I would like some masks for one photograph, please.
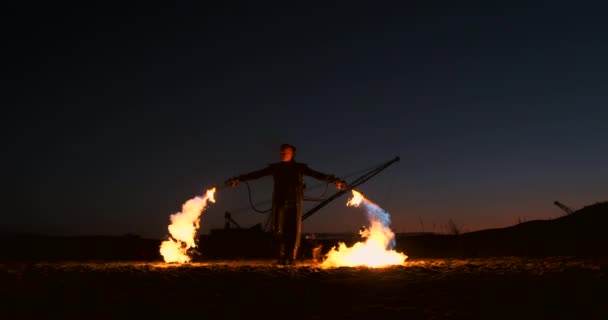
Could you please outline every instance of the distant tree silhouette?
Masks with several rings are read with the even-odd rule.
[[[463,229],[463,225],[456,225],[451,218],[448,220],[447,227],[448,233],[453,235],[457,235],[461,234]]]

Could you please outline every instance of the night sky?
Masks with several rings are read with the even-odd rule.
[[[262,5],[251,3],[198,1],[195,5],[143,2],[137,6],[111,4],[14,2],[3,9],[2,135],[3,189],[1,232],[64,235],[122,235],[128,233],[157,238],[165,237],[170,215],[181,210],[182,203],[231,177],[277,162],[280,143],[291,143],[299,149],[295,159],[319,171],[353,179],[350,174],[398,157],[402,159],[357,189],[390,213],[394,232],[442,231],[449,218],[468,231],[513,225],[519,220],[550,219],[565,213],[552,203],[557,200],[575,209],[608,199],[608,23],[604,8],[562,6],[549,2],[544,6],[508,7],[489,2],[483,7],[462,2],[407,1],[398,6],[381,3],[360,7],[349,1],[339,5],[311,6],[309,2]],[[223,227],[225,210],[233,211],[235,220],[245,227],[265,221],[265,216],[248,209],[247,190],[243,183],[235,188],[221,190],[203,215],[201,233]],[[355,232],[366,222],[362,209],[346,207],[347,194],[329,204],[304,222],[304,232]],[[272,185],[270,177],[250,182],[253,198],[260,209],[267,209]],[[325,184],[307,178],[307,195],[322,195]],[[327,195],[337,190],[330,184]]]

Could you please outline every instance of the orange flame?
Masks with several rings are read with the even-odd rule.
[[[347,202],[347,206],[353,206],[358,207],[360,204],[364,199],[363,195],[353,189],[354,190],[351,190],[353,194],[353,197]]]
[[[337,250],[334,246],[327,254],[321,266],[325,268],[330,267],[334,267],[347,266],[352,267],[357,266],[382,267],[392,265],[402,265],[407,258],[405,254],[388,249],[394,242],[394,234],[388,226],[388,214],[375,204],[367,199],[359,192],[352,190],[353,196],[347,203],[347,206],[353,206],[358,207],[362,202],[368,211],[368,215],[370,222],[370,226],[359,233],[367,240],[362,242],[358,242],[351,247],[347,247],[344,243],[339,243]],[[386,216],[380,218],[371,211],[375,211],[382,215]]]
[[[185,263],[191,260],[188,254],[189,249],[196,247],[195,237],[196,233],[200,226],[200,216],[206,207],[209,201],[215,202],[214,195],[216,188],[208,189],[203,197],[198,196],[189,200],[183,204],[181,212],[171,215],[171,223],[168,227],[170,235],[169,239],[162,242],[160,248],[160,252],[166,262],[172,262]]]

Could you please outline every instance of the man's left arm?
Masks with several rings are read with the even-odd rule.
[[[329,183],[333,183],[336,184],[337,188],[343,191],[346,187],[346,182],[333,175],[322,173],[313,169],[312,169],[306,165],[302,165],[304,166],[303,173],[305,175],[310,176],[318,180],[325,181]]]

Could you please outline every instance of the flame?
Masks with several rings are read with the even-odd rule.
[[[353,196],[347,203],[347,206],[353,206],[358,207],[360,204],[364,199],[363,195],[360,193],[354,190],[352,190]]]
[[[214,193],[216,188],[208,189],[203,197],[198,196],[189,200],[182,205],[182,211],[175,214],[171,215],[171,223],[168,227],[170,235],[169,239],[162,242],[160,248],[160,252],[166,262],[172,262],[185,263],[191,260],[188,254],[189,249],[196,247],[195,237],[196,233],[200,226],[200,216],[206,207],[209,201],[215,203]]]
[[[333,248],[327,253],[326,257],[321,266],[326,268],[331,267],[349,266],[350,267],[358,266],[381,267],[392,265],[402,265],[407,258],[405,254],[391,250],[395,244],[395,236],[389,227],[390,222],[390,218],[389,214],[377,205],[367,199],[359,192],[352,190],[353,196],[347,203],[347,206],[352,206],[359,207],[360,203],[364,205],[370,225],[359,233],[365,241],[355,243],[352,247],[348,247],[343,243],[339,243],[338,248]]]

